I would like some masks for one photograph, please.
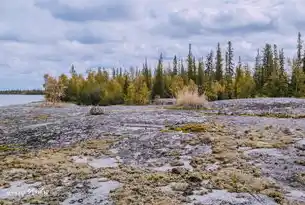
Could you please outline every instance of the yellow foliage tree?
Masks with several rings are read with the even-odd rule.
[[[62,81],[55,78],[51,76],[46,74],[45,76],[44,74],[44,78],[45,84],[44,82],[45,94],[45,98],[47,102],[50,102],[54,104],[60,102],[61,99],[64,95],[65,88],[66,88]]]
[[[172,96],[177,97],[178,92],[182,90],[184,86],[184,81],[182,77],[181,76],[177,76],[177,75],[173,77],[171,81],[170,88],[170,92],[174,95]]]
[[[124,99],[124,102],[127,104],[133,104],[140,105],[144,105],[149,103],[149,99],[150,93],[146,83],[143,76],[138,76],[135,80],[134,82],[129,85],[127,90],[127,94]]]

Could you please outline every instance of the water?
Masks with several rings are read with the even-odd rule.
[[[32,102],[40,101],[44,100],[44,96],[42,95],[0,95],[0,106],[16,105],[20,104],[24,104]]]

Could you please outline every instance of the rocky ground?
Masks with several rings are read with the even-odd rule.
[[[265,99],[234,100],[213,102],[210,110],[183,110],[171,107],[157,106],[115,106],[105,107],[105,115],[90,115],[89,108],[66,104],[59,107],[44,107],[39,103],[0,108],[0,204],[112,204],[124,205],[131,204],[177,205],[182,204],[229,205],[265,205],[282,204],[301,205],[305,203],[305,100],[297,99]]]

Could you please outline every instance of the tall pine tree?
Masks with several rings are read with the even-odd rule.
[[[159,58],[157,67],[155,77],[154,84],[153,82],[152,98],[155,98],[157,96],[164,97],[164,88],[165,90],[163,75],[163,57],[162,53],[161,53]]]
[[[188,72],[187,72],[188,74],[188,79],[193,79],[193,58],[191,44],[189,44],[189,50],[187,58],[187,62],[188,68],[187,66]]]

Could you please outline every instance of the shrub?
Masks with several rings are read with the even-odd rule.
[[[205,95],[198,95],[197,90],[192,87],[188,86],[186,87],[185,87],[180,91],[178,93],[176,99],[176,105],[178,106],[182,106],[185,108],[193,108],[198,109],[205,108],[209,108],[209,104]]]

